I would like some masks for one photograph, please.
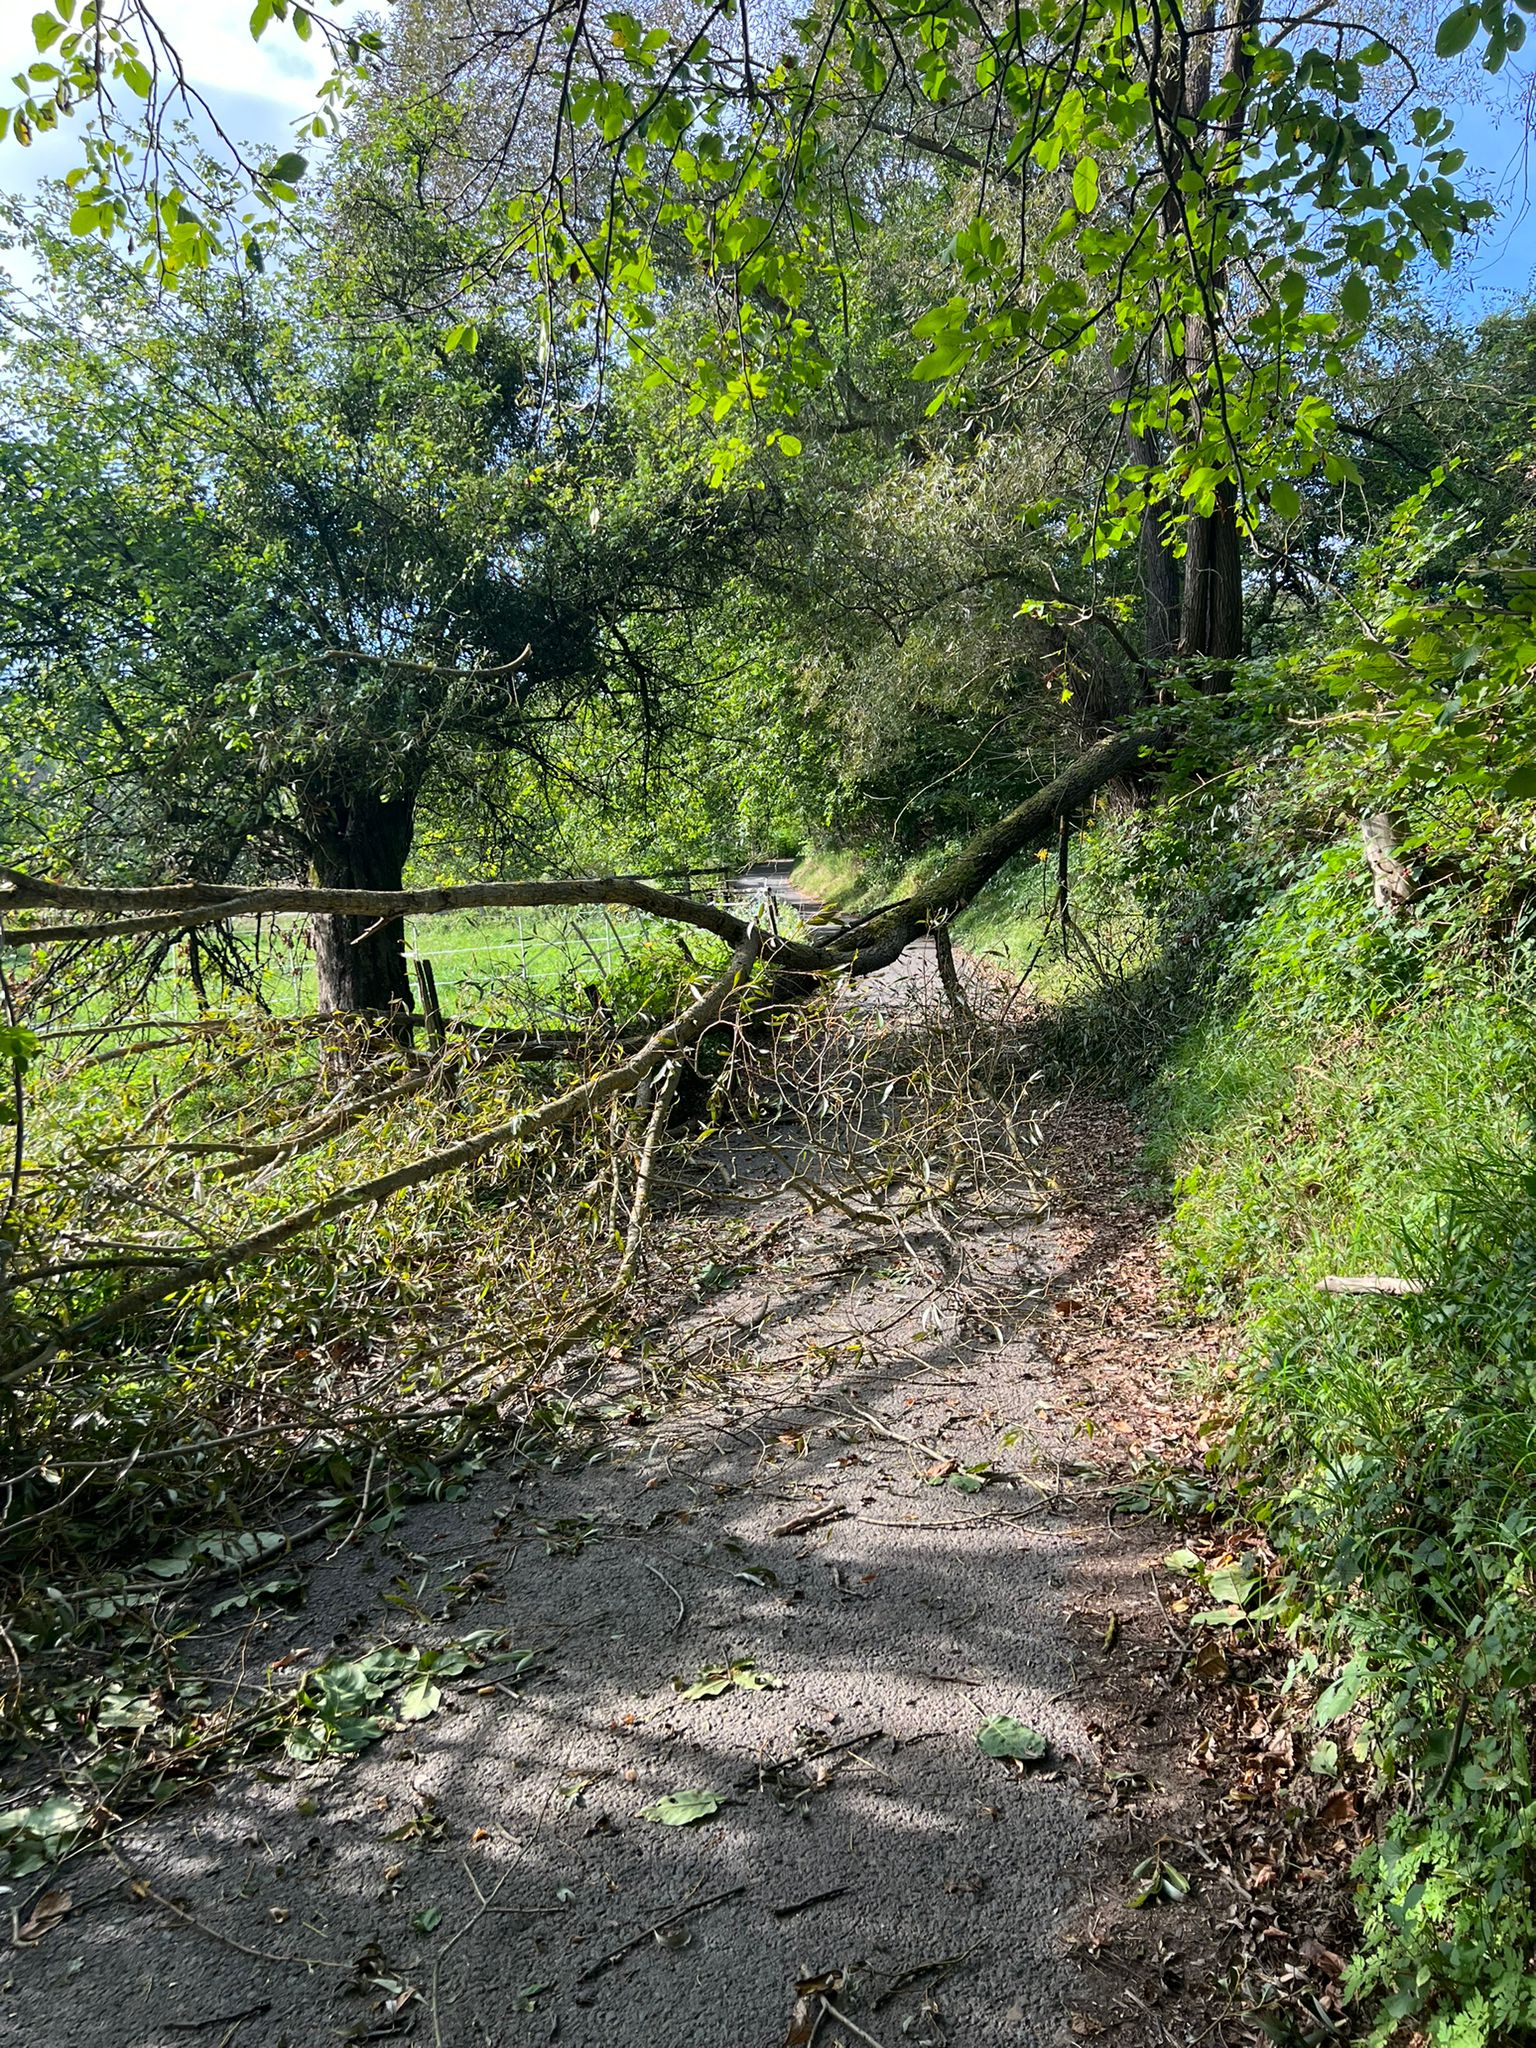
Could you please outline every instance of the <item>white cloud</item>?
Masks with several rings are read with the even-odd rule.
[[[159,0],[154,15],[179,53],[192,82],[201,89],[223,90],[273,102],[294,116],[313,103],[314,91],[329,69],[324,39],[316,33],[307,44],[299,41],[288,24],[271,22],[259,42],[250,35],[250,0]],[[7,77],[37,58],[29,21],[33,9],[22,0],[8,0],[0,9],[0,70]],[[355,19],[361,9],[351,4],[330,11],[339,19]]]
[[[291,122],[315,107],[317,89],[331,69],[327,44],[318,33],[301,43],[289,24],[273,21],[258,42],[250,33],[250,0],[157,0],[155,18],[178,53],[190,84],[207,100],[220,124],[237,141],[276,146],[289,142]],[[30,191],[41,179],[59,176],[81,159],[76,124],[68,120],[24,150],[8,135],[0,145],[0,191]],[[38,58],[29,23],[34,9],[26,0],[0,0],[0,104],[11,95],[10,78]],[[363,10],[356,0],[324,10],[340,21],[355,20]]]

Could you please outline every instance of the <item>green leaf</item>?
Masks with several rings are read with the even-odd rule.
[[[799,456],[802,451],[802,441],[796,436],[789,433],[780,433],[777,438],[780,451],[785,456],[791,458]]]
[[[1357,1657],[1350,1660],[1333,1684],[1329,1686],[1317,1703],[1315,1710],[1315,1720],[1320,1727],[1326,1726],[1353,1710],[1369,1679],[1369,1670],[1363,1659]]]
[[[423,1935],[430,1935],[440,1924],[443,1917],[442,1909],[436,1906],[429,1906],[413,1917],[411,1924],[414,1931]]]
[[[1218,1601],[1241,1608],[1246,1606],[1259,1585],[1257,1574],[1239,1564],[1221,1566],[1209,1574],[1206,1581],[1208,1591]]]
[[[1340,308],[1346,318],[1355,325],[1364,325],[1370,318],[1372,307],[1372,298],[1369,288],[1358,273],[1352,273],[1339,293]]]
[[[395,1704],[400,1721],[410,1723],[422,1721],[432,1716],[442,1703],[442,1691],[430,1678],[420,1677],[406,1687]]]
[[[12,1876],[25,1876],[50,1864],[87,1825],[86,1810],[80,1801],[61,1793],[30,1807],[12,1809],[0,1814],[0,1869]]]
[[[752,1658],[735,1659],[727,1666],[706,1667],[695,1682],[685,1686],[681,1680],[673,1680],[685,1701],[718,1697],[732,1690],[761,1690],[782,1689],[783,1681],[773,1674],[758,1670]]]
[[[1000,1759],[1014,1759],[1033,1762],[1042,1760],[1047,1755],[1048,1745],[1046,1738],[1030,1727],[1007,1715],[997,1715],[984,1721],[976,1736],[977,1747],[987,1756]]]
[[[1270,487],[1270,499],[1271,507],[1278,517],[1288,521],[1299,517],[1302,510],[1302,500],[1299,492],[1293,484],[1284,480],[1278,480]]]
[[[303,178],[307,170],[307,159],[297,152],[289,151],[278,157],[265,173],[267,180],[293,186]]]
[[[1099,166],[1094,158],[1085,156],[1079,159],[1074,170],[1072,183],[1073,203],[1079,213],[1089,215],[1096,211],[1099,195]]]
[[[725,1795],[708,1790],[686,1789],[665,1796],[640,1812],[640,1819],[668,1826],[690,1825],[713,1816],[725,1802]]]
[[[40,12],[31,19],[35,45],[39,52],[45,51],[64,33],[64,22],[51,12]]]
[[[1475,5],[1463,5],[1454,10],[1438,27],[1435,44],[1436,54],[1443,58],[1454,57],[1466,49],[1476,34],[1480,18],[1480,8]]]

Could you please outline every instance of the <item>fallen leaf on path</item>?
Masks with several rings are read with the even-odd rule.
[[[675,1677],[673,1683],[685,1701],[715,1698],[734,1690],[761,1690],[782,1689],[784,1681],[773,1674],[756,1668],[754,1659],[747,1657],[732,1660],[729,1664],[704,1667],[696,1681],[690,1683]]]
[[[1126,1902],[1131,1909],[1141,1909],[1162,1900],[1178,1904],[1189,1896],[1190,1882],[1179,1870],[1159,1858],[1148,1858],[1138,1865],[1132,1875],[1133,1889]]]
[[[400,1694],[397,1704],[397,1712],[401,1722],[412,1723],[422,1721],[434,1714],[441,1704],[443,1696],[439,1687],[428,1678],[420,1678],[412,1683]]]
[[[976,1739],[978,1748],[988,1757],[1035,1762],[1044,1758],[1048,1748],[1046,1737],[1007,1714],[987,1718],[978,1731]]]
[[[810,2048],[824,2017],[822,1998],[843,1988],[844,1972],[830,1971],[799,1980],[795,1985],[796,1999],[782,2048]]]
[[[44,1893],[36,1902],[27,1920],[17,1931],[17,1942],[23,1944],[35,1944],[56,1927],[71,1911],[73,1903],[72,1894],[66,1890],[51,1890]]]
[[[639,1819],[670,1826],[690,1825],[713,1816],[725,1802],[725,1795],[710,1790],[686,1789],[665,1796],[640,1812]]]

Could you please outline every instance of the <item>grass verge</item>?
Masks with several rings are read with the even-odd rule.
[[[1294,1614],[1292,1679],[1302,1697],[1326,1679],[1311,1709],[1316,1741],[1350,1746],[1384,1819],[1356,1867],[1365,1937],[1343,1983],[1373,2044],[1411,2033],[1447,2048],[1488,2048],[1536,2030],[1536,1798],[1529,1739],[1536,1653],[1536,1170],[1530,1142],[1531,1002],[1520,963],[1457,947],[1451,902],[1396,922],[1371,907],[1368,879],[1353,852],[1329,849],[1228,939],[1225,974],[1200,1015],[1174,1040],[1145,1095],[1153,1158],[1170,1182],[1169,1266],[1185,1297],[1234,1319],[1242,1350],[1218,1458],[1238,1513],[1264,1525],[1284,1565]],[[1325,1276],[1407,1278],[1419,1294],[1339,1296],[1319,1290]]]

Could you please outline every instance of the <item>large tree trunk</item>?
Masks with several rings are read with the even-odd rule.
[[[1204,657],[1220,663],[1239,659],[1243,646],[1243,597],[1241,540],[1238,527],[1236,487],[1228,479],[1219,484],[1213,514],[1190,518],[1185,565],[1180,652],[1187,657]],[[1220,674],[1211,679],[1220,686]]]
[[[1179,565],[1162,537],[1161,507],[1149,507],[1142,517],[1140,539],[1141,571],[1144,596],[1143,623],[1143,654],[1149,666],[1155,669],[1164,666],[1176,653],[1180,627]]]
[[[412,841],[416,795],[412,790],[391,798],[338,783],[311,784],[300,796],[301,822],[310,847],[313,885],[320,887],[399,890]],[[346,1014],[393,1014],[403,1035],[412,999],[400,920],[373,929],[378,920],[321,914],[310,922],[320,1011]]]

